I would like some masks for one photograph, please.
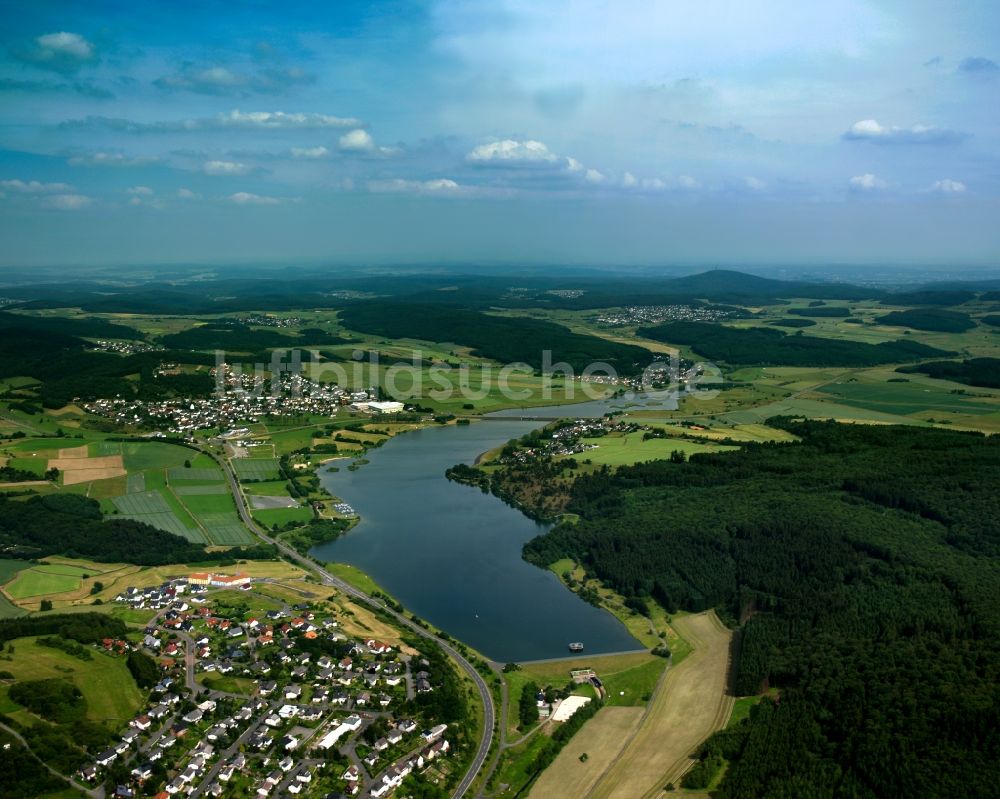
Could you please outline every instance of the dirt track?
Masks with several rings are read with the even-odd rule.
[[[725,725],[732,711],[733,697],[728,694],[728,674],[732,632],[724,627],[713,612],[675,618],[672,624],[679,634],[691,643],[693,650],[678,667],[668,669],[658,685],[647,714],[634,737],[626,741],[621,752],[586,796],[590,799],[651,799],[665,794],[663,788],[669,782],[676,783],[691,764],[690,756],[711,733]],[[551,768],[555,768],[566,753],[564,749]]]

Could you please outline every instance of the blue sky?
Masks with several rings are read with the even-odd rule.
[[[332,262],[609,263],[799,263],[850,262],[995,264],[1000,247],[1000,8],[996,2],[728,0],[526,0],[395,2],[90,2],[3,3],[0,72],[0,265],[326,259]]]

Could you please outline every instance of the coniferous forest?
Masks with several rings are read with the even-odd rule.
[[[569,555],[636,604],[654,599],[672,611],[714,608],[741,630],[734,683],[738,695],[766,694],[748,719],[710,739],[703,752],[707,762],[730,761],[718,794],[723,797],[928,796],[995,797],[1000,771],[1000,441],[975,434],[909,427],[871,426],[772,419],[801,439],[792,444],[753,444],[731,453],[693,456],[686,464],[658,461],[580,477],[574,484],[568,509],[581,517],[527,543],[524,556],[541,565]]]

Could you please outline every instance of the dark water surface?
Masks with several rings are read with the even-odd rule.
[[[588,654],[627,650],[641,646],[611,614],[587,604],[560,584],[556,576],[521,559],[522,543],[547,529],[491,495],[445,479],[444,470],[459,462],[471,464],[479,454],[538,427],[541,423],[496,418],[466,426],[429,428],[400,435],[364,456],[371,462],[354,471],[346,470],[347,460],[336,461],[340,471],[318,470],[323,486],[352,505],[362,521],[344,538],[315,548],[312,553],[321,560],[345,562],[364,570],[408,609],[495,660],[503,662],[568,656],[567,643],[581,640]],[[554,409],[534,409],[552,416]],[[559,410],[576,415],[569,407]]]

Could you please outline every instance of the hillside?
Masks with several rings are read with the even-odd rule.
[[[672,611],[715,607],[731,619],[744,621],[735,688],[740,695],[772,691],[745,721],[712,739],[703,752],[712,769],[731,762],[717,796],[992,796],[1000,778],[1000,728],[997,724],[1000,676],[1000,536],[993,521],[1000,515],[1000,440],[949,431],[784,421],[779,425],[803,439],[794,445],[748,445],[736,453],[693,456],[688,463],[655,462],[578,478],[568,509],[581,517],[527,543],[524,556],[541,566],[569,556],[635,603],[654,599]]]

